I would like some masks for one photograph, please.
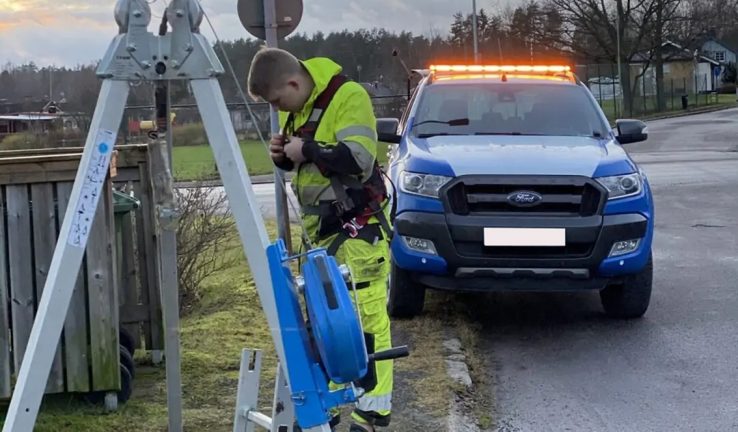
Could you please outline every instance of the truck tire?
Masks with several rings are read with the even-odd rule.
[[[389,286],[388,305],[388,312],[391,317],[402,318],[411,318],[421,313],[424,307],[425,293],[425,287],[412,280],[409,272],[400,268],[393,264],[391,267]]]
[[[647,264],[641,272],[626,277],[622,285],[617,285],[609,286],[600,291],[600,296],[602,305],[608,316],[615,318],[620,318],[629,319],[642,317],[645,313],[649,306],[652,289],[653,271],[652,257],[650,255]]]

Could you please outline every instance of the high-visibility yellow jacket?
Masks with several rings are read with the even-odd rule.
[[[340,87],[326,110],[314,135],[314,141],[304,142],[303,153],[307,161],[295,167],[288,161],[279,167],[297,170],[292,182],[292,186],[301,206],[316,206],[322,201],[334,201],[335,197],[328,175],[333,174],[353,175],[363,183],[372,175],[377,153],[377,142],[376,121],[371,100],[366,90],[358,83],[350,81]],[[315,86],[303,109],[294,115],[294,128],[298,129],[309,120],[315,100],[326,88],[332,77],[340,73],[343,68],[328,58],[314,58],[301,62],[315,82]],[[305,227],[311,237],[317,232],[319,216],[305,215],[304,219]],[[289,113],[280,111],[280,123],[283,133],[292,134],[293,130],[284,130]]]

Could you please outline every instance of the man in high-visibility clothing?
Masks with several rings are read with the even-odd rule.
[[[325,247],[340,263],[349,265],[357,292],[358,304],[368,348],[372,353],[391,348],[390,322],[386,308],[387,282],[390,266],[389,240],[392,232],[387,219],[388,198],[381,173],[376,162],[377,150],[376,122],[370,97],[363,87],[341,75],[342,68],[330,59],[317,57],[302,62],[286,51],[274,48],[263,48],[254,56],[248,78],[248,90],[253,97],[263,99],[280,111],[281,133],[272,137],[270,145],[271,158],[277,166],[288,171],[295,170],[292,187],[299,201],[305,229],[313,245]],[[388,360],[372,363],[368,376],[361,383],[368,391],[359,400],[352,414],[351,432],[373,431],[389,424],[393,381],[393,362]],[[338,424],[337,415],[331,424]]]

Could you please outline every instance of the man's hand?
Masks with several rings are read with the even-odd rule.
[[[285,155],[296,164],[305,162],[306,160],[303,154],[303,140],[298,137],[290,136],[287,143],[283,149]]]
[[[282,134],[274,134],[271,139],[269,149],[272,160],[276,162],[280,162],[284,160],[285,155],[284,150],[284,146],[283,142],[284,138]]]

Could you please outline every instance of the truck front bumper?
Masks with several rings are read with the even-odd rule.
[[[650,255],[652,236],[651,221],[640,213],[633,213],[573,218],[491,216],[461,216],[433,213],[403,212],[394,220],[395,234],[392,243],[393,263],[401,268],[410,271],[416,281],[432,288],[467,291],[574,291],[603,288],[627,275],[639,272],[646,264]],[[565,247],[484,247],[484,229],[488,228],[565,228]],[[610,256],[614,243],[639,239],[639,245],[634,251],[618,256]],[[417,244],[428,245],[428,241],[432,242],[435,253],[417,251]]]

